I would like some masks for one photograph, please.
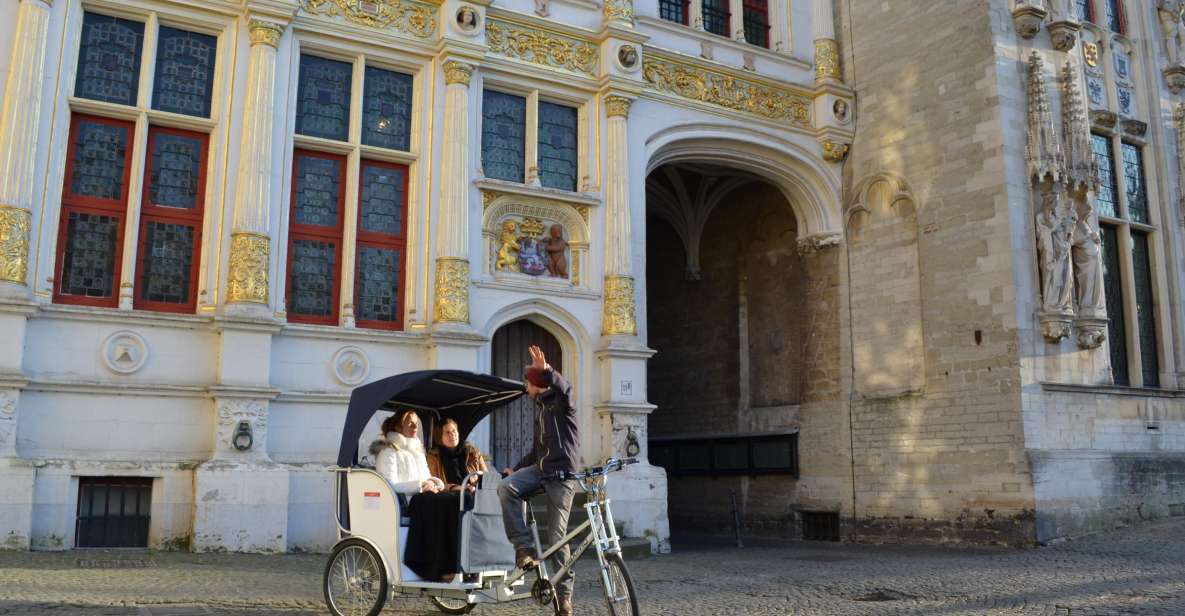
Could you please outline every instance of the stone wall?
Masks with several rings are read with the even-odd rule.
[[[858,93],[857,133],[845,171],[845,193],[850,199],[867,180],[883,173],[900,179],[916,205],[916,228],[898,224],[863,233],[865,240],[888,246],[917,241],[921,322],[893,327],[921,327],[924,370],[916,388],[913,371],[892,372],[868,395],[854,397],[852,434],[857,507],[847,535],[852,539],[966,540],[1026,543],[1032,540],[1033,498],[1019,406],[1020,392],[1009,203],[1003,190],[1005,162],[1013,153],[1003,141],[994,39],[1003,26],[993,15],[995,3],[967,0],[932,3],[886,3],[870,0],[843,1],[841,18],[846,77]],[[871,278],[872,284],[885,285],[885,293],[852,289],[852,318],[868,311],[908,314],[915,299],[899,292],[900,281]],[[855,374],[854,382],[867,382],[866,375]],[[854,348],[866,341],[853,337]],[[854,278],[857,263],[850,252]]]

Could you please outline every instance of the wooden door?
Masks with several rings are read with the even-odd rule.
[[[530,364],[529,346],[536,345],[540,347],[554,369],[562,372],[562,351],[558,340],[543,328],[528,320],[520,320],[505,325],[495,332],[492,343],[492,370],[495,375],[521,381],[524,368]],[[491,419],[491,432],[492,452],[495,468],[499,470],[517,463],[532,447],[534,428],[532,421],[534,409],[532,400],[526,396],[496,411]]]

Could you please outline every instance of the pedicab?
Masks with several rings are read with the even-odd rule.
[[[559,613],[554,587],[572,573],[572,566],[590,546],[595,549],[601,582],[610,616],[631,616],[639,614],[634,586],[624,563],[606,489],[607,475],[637,461],[633,458],[609,460],[578,473],[567,473],[558,478],[576,480],[587,495],[587,519],[551,547],[542,546],[538,527],[530,507],[524,507],[540,563],[527,571],[515,567],[514,550],[503,530],[501,505],[497,495],[498,475],[470,474],[462,485],[477,483],[471,497],[459,498],[458,518],[461,534],[458,575],[450,582],[423,580],[402,563],[409,521],[402,513],[408,504],[377,471],[358,459],[360,438],[375,412],[414,408],[430,435],[431,427],[448,418],[456,421],[462,442],[485,416],[526,394],[522,383],[484,374],[455,370],[427,370],[396,375],[358,387],[351,393],[335,473],[335,514],[338,540],[324,569],[323,588],[326,604],[334,616],[377,616],[391,597],[425,597],[446,614],[466,614],[479,605],[530,599]],[[582,537],[568,560],[551,572],[547,560],[561,547]]]

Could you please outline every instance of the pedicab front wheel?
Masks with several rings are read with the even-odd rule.
[[[385,568],[379,555],[373,546],[363,540],[355,538],[340,542],[334,549],[325,569],[323,587],[326,604],[333,616],[378,616],[387,598],[388,582]]]
[[[431,601],[438,610],[447,614],[453,614],[460,615],[467,614],[475,608],[476,604],[460,599],[452,599],[436,597],[431,597]]]
[[[634,585],[623,560],[620,554],[607,554],[605,558],[607,582],[605,586],[605,593],[610,615],[615,616],[640,616]]]

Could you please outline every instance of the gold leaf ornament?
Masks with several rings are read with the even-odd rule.
[[[245,302],[266,304],[268,300],[269,282],[268,272],[270,248],[270,240],[266,235],[254,233],[237,233],[232,235],[232,239],[229,263],[227,298],[227,302]]]
[[[18,283],[24,285],[27,277],[29,240],[31,213],[21,208],[12,206],[0,206],[0,280]]]
[[[390,29],[420,38],[428,38],[433,36],[436,30],[435,7],[410,0],[301,0],[302,9],[310,14],[334,18],[342,18],[349,22],[376,29]]]
[[[754,114],[771,120],[786,121],[803,128],[811,128],[811,98],[785,89],[780,89],[718,71],[710,70],[691,65],[656,59],[646,58],[643,63],[643,77],[652,89],[730,110]]]
[[[540,65],[563,69],[594,76],[597,51],[594,46],[584,41],[551,33],[526,28],[507,22],[489,19],[486,27],[487,43],[493,53]]]

